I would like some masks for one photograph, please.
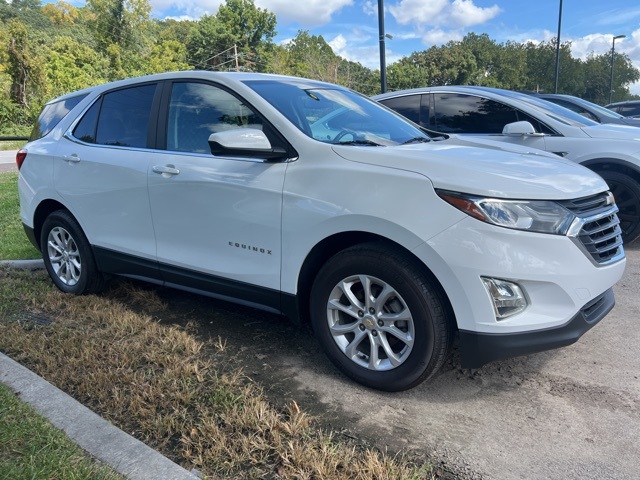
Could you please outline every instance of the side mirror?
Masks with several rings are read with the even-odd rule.
[[[516,136],[532,135],[536,135],[536,131],[531,123],[527,121],[519,121],[505,125],[502,132],[503,135]]]
[[[285,157],[287,153],[285,149],[278,147],[273,147],[264,133],[260,130],[248,128],[234,129],[211,134],[208,140],[210,146],[211,152],[214,156],[224,156],[272,160],[281,159]]]

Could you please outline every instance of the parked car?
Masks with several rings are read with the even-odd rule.
[[[609,109],[577,97],[569,95],[525,92],[561,106],[573,111],[589,119],[599,123],[608,124],[606,123],[625,125],[640,127],[640,118],[626,117]]]
[[[615,112],[624,116],[632,117],[636,116],[640,116],[640,100],[631,100],[625,101],[612,103],[605,106],[605,108],[609,109]]]
[[[432,376],[443,364],[458,332],[462,367],[475,368],[493,360],[572,344],[610,311],[614,303],[612,287],[621,277],[626,262],[614,200],[603,180],[588,169],[545,153],[489,141],[429,136],[397,114],[348,89],[311,80],[246,73],[190,72],[141,77],[98,86],[54,99],[44,107],[30,141],[18,154],[21,215],[28,238],[41,250],[48,272],[58,289],[75,295],[101,291],[108,275],[122,275],[237,302],[309,321],[329,358],[349,377],[370,387],[391,391],[409,388]]]
[[[480,136],[516,145],[545,150],[588,167],[604,178],[614,195],[620,210],[619,214],[624,241],[629,243],[640,236],[640,137],[636,128],[618,125],[601,125],[560,106],[526,94],[493,88],[466,86],[450,86],[446,87],[432,87],[392,92],[372,97],[377,101],[398,112],[425,128],[449,134]]]

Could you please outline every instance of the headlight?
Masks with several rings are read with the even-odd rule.
[[[438,190],[437,194],[445,201],[467,214],[482,221],[503,227],[534,232],[562,235],[566,234],[575,217],[573,213],[554,201],[534,200],[508,200],[493,198],[488,198]]]

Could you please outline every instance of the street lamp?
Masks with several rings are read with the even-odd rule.
[[[621,39],[626,38],[626,35],[618,35],[613,37],[612,47],[611,66],[610,86],[609,105],[612,101],[613,84],[614,72],[614,66],[615,46],[615,42],[617,39]]]

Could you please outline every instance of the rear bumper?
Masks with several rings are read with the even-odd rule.
[[[576,342],[582,335],[590,329],[609,313],[615,304],[613,289],[611,288],[587,304],[567,323],[559,327],[529,332],[501,334],[495,334],[481,333],[464,330],[459,331],[460,345],[461,367],[473,369],[478,368],[492,361],[525,355],[566,346]]]

